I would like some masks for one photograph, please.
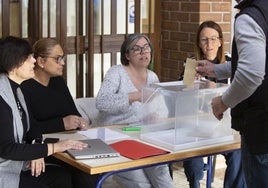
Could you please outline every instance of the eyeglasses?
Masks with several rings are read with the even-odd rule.
[[[207,44],[209,41],[213,44],[215,44],[219,39],[219,37],[214,36],[209,38],[208,37],[200,38],[200,42],[203,44]]]
[[[66,60],[66,56],[64,55],[62,56],[53,57],[51,56],[47,56],[47,58],[51,58],[55,60],[55,62],[56,60],[59,65],[61,62]]]
[[[149,53],[151,53],[151,47],[148,45],[143,46],[143,47],[135,45],[135,46],[130,49],[130,50],[134,52],[134,54]]]

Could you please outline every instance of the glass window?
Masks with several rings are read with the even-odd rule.
[[[101,10],[101,1],[99,0],[94,0],[94,34],[96,35],[100,35],[101,33],[101,17],[102,19]]]
[[[135,0],[129,0],[128,3],[128,19],[127,17],[128,21],[128,33],[134,33],[134,30],[135,26],[134,28],[135,24],[134,26],[135,18]]]
[[[74,54],[70,55],[67,55],[67,56],[65,64],[67,72],[67,84],[71,93],[71,95],[74,97],[72,98],[76,98],[76,71],[77,73],[76,68],[76,55]]]
[[[42,3],[42,16],[43,14],[42,21],[42,36],[45,37],[56,37],[56,1],[50,0],[43,0]]]
[[[50,0],[50,14],[49,12],[50,20],[50,37],[56,37],[56,1],[52,0]]]
[[[110,34],[111,34],[111,0],[105,0],[105,2],[103,6],[104,6],[103,17],[103,28],[104,26],[103,34],[107,35]]]
[[[48,0],[43,0],[42,3],[43,1],[42,8],[42,13],[43,17],[42,20],[43,24],[42,22],[43,28],[42,28],[43,30],[43,37],[48,37],[48,28],[49,30],[48,25]]]
[[[86,6],[86,0],[83,0],[83,35],[86,35],[86,27],[87,29],[86,23],[87,19],[86,18],[86,9],[87,11]]]
[[[94,92],[93,90],[94,97],[96,97],[98,92],[99,91],[102,79],[101,76],[102,76],[101,71],[102,70],[101,67],[101,54],[94,54]]]
[[[77,25],[76,20],[76,0],[68,0],[67,7],[67,36],[75,36],[76,34],[76,23]]]
[[[20,23],[19,25],[20,21],[20,17],[19,4],[18,2],[11,2],[10,5],[10,10],[9,14],[10,22],[10,35],[16,36],[20,36],[20,27],[19,29]]]
[[[96,96],[100,88],[102,80],[101,75],[102,77],[102,73],[103,73],[104,76],[111,66],[111,55],[110,53],[106,53],[104,54],[103,55],[103,72],[102,72],[101,65],[101,54],[94,54],[94,96]]]
[[[154,0],[142,0],[141,3],[141,32],[143,33],[147,33],[154,32],[154,10],[155,4]],[[151,15],[148,14],[152,13],[151,14]],[[151,7],[150,5],[151,2]],[[152,25],[149,25],[150,24]]]
[[[124,0],[118,0],[117,3],[117,10],[121,10],[119,11],[117,11],[117,34],[125,34],[126,32],[126,1]]]
[[[27,38],[28,36],[28,8],[29,10],[28,3],[29,3],[28,0],[24,0],[23,2],[22,0],[22,36],[23,38]]]
[[[109,53],[105,53],[103,56],[103,63],[104,61],[103,66],[103,74],[105,75],[108,70],[111,66],[111,54]]]
[[[121,53],[119,52],[117,52],[117,57],[116,62],[117,66],[119,64],[121,64],[121,58],[120,60],[121,56]]]

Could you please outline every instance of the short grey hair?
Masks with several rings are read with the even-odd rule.
[[[121,54],[120,55],[121,63],[124,65],[129,65],[129,61],[126,57],[126,53],[127,55],[129,52],[137,42],[140,38],[145,38],[147,41],[151,49],[151,60],[152,62],[153,48],[152,44],[150,40],[146,35],[137,33],[135,33],[133,34],[128,35],[121,46],[121,51],[120,49]]]

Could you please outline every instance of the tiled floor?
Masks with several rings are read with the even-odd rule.
[[[225,168],[226,168],[225,161],[224,157],[221,155],[217,155],[217,160],[216,158],[217,163],[216,164],[216,168],[214,180],[212,184],[212,188],[221,188],[223,187],[223,183]],[[174,166],[173,164],[173,172],[174,188],[189,188],[188,183],[184,174],[183,168],[179,165],[175,164]],[[200,183],[201,188],[206,188],[206,172],[203,179]],[[205,158],[204,161],[206,160]]]
[[[217,155],[217,159],[215,175],[214,180],[212,184],[212,188],[221,188],[223,187],[223,183],[225,168],[226,168],[225,161],[224,157],[221,155]],[[189,188],[188,183],[184,174],[183,168],[180,162],[175,164],[173,164],[173,174],[174,188]],[[120,186],[113,181],[112,178],[109,178],[104,184],[103,188],[119,188]],[[200,183],[201,184],[201,188],[205,188],[206,186],[206,173],[203,179]]]

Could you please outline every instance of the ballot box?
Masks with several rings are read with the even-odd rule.
[[[228,109],[223,115],[223,119],[220,121],[214,117],[211,106],[211,102],[214,97],[221,95],[228,88],[228,84],[217,83],[206,81],[196,81],[193,85],[189,86],[183,85],[182,81],[177,81],[173,82],[165,82],[143,87],[142,92],[142,117],[140,138],[145,141],[161,146],[174,151],[213,144],[233,140],[234,138],[233,130],[231,128],[231,123],[230,112]]]

